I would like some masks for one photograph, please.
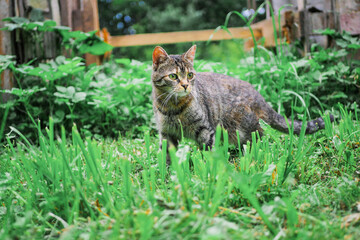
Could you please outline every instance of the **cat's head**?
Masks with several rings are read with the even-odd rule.
[[[194,85],[194,82],[196,75],[195,71],[193,67],[193,62],[195,57],[196,45],[193,45],[187,52],[181,55],[168,55],[164,49],[158,46],[154,49],[153,54],[153,65],[152,78],[153,86],[162,92],[170,92],[174,91],[180,97],[188,95],[191,91]]]

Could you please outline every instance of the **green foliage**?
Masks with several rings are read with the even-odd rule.
[[[46,32],[58,30],[65,30],[69,31],[71,29],[68,27],[60,26],[56,26],[56,22],[52,20],[48,20],[41,22],[37,21],[33,22],[28,19],[20,17],[10,17],[2,19],[2,21],[6,22],[4,28],[0,29],[1,30],[13,31],[17,29],[19,29],[27,31],[31,31]]]
[[[60,32],[65,49],[69,49],[72,50],[72,56],[78,56],[83,54],[88,53],[95,55],[102,55],[106,52],[110,51],[114,48],[110,45],[100,40],[100,39],[96,34],[97,31],[93,31],[86,33],[79,31],[60,31]]]
[[[68,27],[62,26],[56,26],[56,22],[52,20],[47,20],[43,22],[35,21],[35,22],[25,18],[19,17],[11,17],[2,19],[5,23],[5,27],[0,30],[11,31],[21,31],[25,32],[25,36],[22,37],[28,37],[34,44],[38,44],[43,41],[44,35],[46,33],[53,32],[58,35],[61,39],[61,45],[59,48],[65,49],[69,51],[68,55],[73,57],[76,56],[80,56],[86,53],[89,53],[95,55],[102,55],[106,52],[112,50],[112,46],[102,41],[96,34],[97,31],[93,31],[86,33],[78,31],[69,31],[72,30]]]
[[[14,69],[14,67],[16,63],[15,59],[14,61],[14,56],[6,55],[0,55],[0,72],[1,74],[4,70],[9,69]]]
[[[202,238],[229,239],[233,238],[270,239],[276,237],[310,239],[318,238],[341,239],[350,235],[355,239],[360,237],[357,218],[358,214],[360,191],[358,179],[360,148],[360,122],[345,108],[338,106],[342,116],[338,124],[331,123],[327,118],[325,130],[306,137],[282,134],[264,125],[264,138],[260,141],[253,140],[244,147],[245,154],[236,154],[228,144],[228,136],[225,130],[217,128],[215,145],[212,151],[201,151],[191,143],[183,140],[177,150],[170,149],[171,165],[166,168],[166,151],[159,150],[157,140],[146,132],[143,139],[120,138],[116,141],[96,140],[81,137],[76,125],[68,134],[63,127],[58,135],[55,131],[53,118],[49,119],[49,125],[45,132],[37,126],[39,147],[34,146],[16,129],[12,127],[12,135],[16,136],[17,141],[8,137],[0,158],[0,169],[4,172],[0,176],[0,234],[5,238],[32,239],[45,238],[85,238],[130,239],[163,239]],[[292,166],[288,174],[284,174],[288,166]]]
[[[0,104],[1,112],[10,111],[7,122],[21,131],[28,137],[34,139],[33,123],[28,116],[42,120],[42,124],[48,127],[47,116],[52,116],[58,130],[61,123],[67,129],[71,129],[73,123],[77,123],[83,134],[99,136],[116,136],[121,132],[135,131],[136,134],[152,127],[151,122],[152,115],[151,108],[151,86],[149,81],[151,70],[148,64],[126,59],[115,60],[118,64],[112,61],[101,66],[93,66],[86,68],[83,63],[83,59],[76,57],[67,59],[61,55],[54,60],[41,64],[37,67],[26,64],[15,66],[11,57],[3,57],[6,67],[12,71],[20,86],[11,90],[1,90],[2,93],[12,94],[14,98],[5,104]]]

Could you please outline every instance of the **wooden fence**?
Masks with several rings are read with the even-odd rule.
[[[207,41],[211,39],[212,41],[225,40],[234,38],[247,39],[252,38],[251,31],[247,28],[228,28],[228,32],[222,29],[218,31],[210,30],[185,31],[161,33],[141,34],[119,36],[113,36],[109,38],[109,43],[115,47],[123,47],[134,46],[164,44],[177,43],[186,42],[190,42]],[[258,39],[262,37],[262,33],[261,29],[253,29],[254,38]]]

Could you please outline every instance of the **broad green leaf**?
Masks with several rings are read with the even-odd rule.
[[[315,33],[326,35],[330,35],[331,36],[336,34],[336,31],[334,29],[330,29],[329,28],[322,30],[323,29],[314,30],[314,34]]]
[[[72,99],[73,102],[75,103],[85,100],[86,96],[86,93],[84,92],[78,92],[76,93],[75,93]]]
[[[53,119],[55,123],[58,123],[62,122],[65,116],[65,115],[64,111],[61,110],[57,110],[53,116]]]
[[[349,44],[347,47],[349,47],[347,48],[357,49],[355,50],[360,49],[360,44]]]
[[[67,91],[67,88],[62,86],[55,86],[57,90],[58,91],[63,93]]]
[[[56,22],[52,20],[48,20],[46,21],[45,21],[43,25],[45,26],[43,27],[55,27],[56,26]]]
[[[17,24],[27,23],[30,21],[26,18],[20,17],[10,17],[2,19],[2,21],[18,23]]]
[[[110,51],[114,48],[111,45],[99,40],[99,41],[94,43],[90,45],[86,44],[81,45],[79,50],[81,54],[89,53],[95,55],[102,55],[106,52]]]
[[[72,98],[74,96],[75,92],[75,88],[72,86],[68,86],[70,87],[67,87],[66,93],[69,98]]]

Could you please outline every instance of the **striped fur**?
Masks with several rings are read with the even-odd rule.
[[[170,145],[176,146],[181,137],[181,128],[185,137],[193,139],[201,146],[211,147],[214,143],[215,131],[218,124],[228,130],[230,142],[236,144],[237,140],[236,129],[240,134],[240,140],[242,143],[251,140],[251,133],[258,130],[261,136],[262,130],[259,123],[260,118],[274,128],[283,132],[289,132],[285,119],[271,108],[260,94],[247,82],[239,80],[229,76],[213,73],[195,73],[193,66],[193,62],[195,54],[196,46],[189,49],[190,50],[182,55],[169,55],[160,47],[156,47],[153,54],[153,69],[152,76],[153,90],[152,94],[153,100],[153,107],[158,130],[162,139],[167,139]],[[324,128],[324,121],[321,117],[307,123],[306,133],[312,133]],[[294,133],[299,134],[301,129],[302,121],[294,121]],[[171,79],[172,74],[176,74],[177,79]],[[193,79],[189,78],[193,73]],[[330,120],[333,121],[332,115]]]

